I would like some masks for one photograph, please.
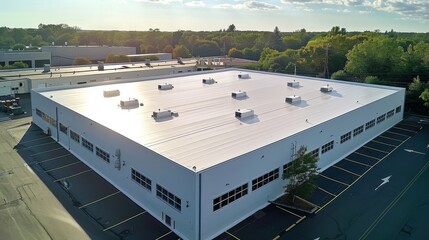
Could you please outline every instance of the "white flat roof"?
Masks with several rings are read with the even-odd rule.
[[[39,90],[46,97],[53,96],[52,100],[158,153],[191,170],[196,166],[196,171],[200,171],[287,137],[392,94],[401,90],[397,88],[360,84],[321,79],[235,69],[221,70],[162,77],[152,81],[138,81],[98,86],[51,90]],[[157,121],[150,115],[159,109],[177,112],[178,116]],[[145,105],[132,109],[122,109],[118,106],[120,100],[137,99]],[[255,116],[239,119],[234,116],[237,109],[249,109],[254,111]],[[103,98],[103,90],[120,90],[120,96]],[[299,103],[285,103],[285,97],[295,95],[302,97]],[[231,92],[246,91],[248,97],[236,99],[231,97]],[[175,87],[170,90],[158,90],[158,84],[170,83]],[[331,93],[322,93],[319,87],[328,85],[334,87]],[[287,87],[287,81],[299,80],[299,87]],[[213,84],[202,84],[202,79],[212,78],[217,82]],[[240,79],[236,76],[241,73],[250,75],[250,79]]]

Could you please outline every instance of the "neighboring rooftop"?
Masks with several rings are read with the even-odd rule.
[[[292,135],[397,92],[398,88],[369,85],[270,73],[233,69],[159,77],[152,81],[134,81],[126,83],[77,88],[64,87],[48,90],[40,90],[41,94],[74,111],[117,132],[122,135],[162,155],[191,170],[196,166],[196,171],[200,171]],[[120,101],[137,99],[139,104],[129,108],[120,108]],[[104,97],[103,92],[107,90],[119,90],[119,96]],[[286,103],[285,98],[291,96],[300,96],[300,102]],[[158,89],[158,84],[172,84],[174,88],[166,91]],[[247,96],[241,98],[233,98],[230,94],[245,91]],[[299,87],[288,87],[286,83],[299,79]],[[332,92],[321,92],[321,86],[332,86]],[[203,84],[202,79],[215,79],[214,84]],[[249,73],[249,79],[239,79],[237,75]],[[238,110],[240,117],[235,117]]]
[[[113,71],[120,71],[124,72],[148,70],[164,68],[172,68],[180,66],[185,66],[196,65],[195,59],[184,59],[182,64],[177,63],[177,60],[163,61],[152,61],[150,66],[147,66],[144,62],[126,63],[104,63],[104,71],[99,71],[97,64],[88,65],[59,67],[51,67],[50,72],[42,72],[45,70],[43,68],[33,69],[27,69],[7,71],[0,71],[0,80],[13,80],[18,79],[29,78],[33,80],[49,78],[52,72],[52,77],[58,77],[79,76],[100,74],[104,74]]]

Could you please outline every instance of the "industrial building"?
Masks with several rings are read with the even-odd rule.
[[[51,56],[50,52],[30,51],[8,51],[4,52],[0,52],[0,65],[3,66],[7,65],[11,65],[16,62],[22,62],[26,64],[31,68],[37,68],[42,67],[46,64],[50,64],[51,62]]]
[[[62,67],[51,67],[47,65],[43,68],[33,69],[21,69],[5,71],[0,71],[0,96],[14,94],[18,94],[29,93],[32,88],[42,88],[54,86],[71,85],[77,85],[114,80],[121,81],[128,78],[134,78],[149,77],[197,71],[196,62],[194,59],[185,59],[179,64],[176,60],[164,61],[140,62],[129,63],[107,64],[78,66]]]
[[[104,61],[109,54],[118,54],[125,55],[136,54],[136,47],[108,46],[41,46],[42,52],[48,52],[52,55],[52,60],[51,65],[55,66],[59,66],[72,65],[74,60],[80,57],[84,57],[94,62],[99,61]]]
[[[405,89],[390,87],[235,69],[226,69],[216,71],[181,74],[154,78],[150,81],[131,80],[117,84],[97,84],[90,86],[64,86],[32,91],[33,121],[54,139],[177,234],[184,239],[212,239],[268,204],[283,194],[286,183],[281,176],[288,163],[294,160],[296,146],[304,145],[313,154],[319,157],[318,165],[322,171],[402,120]]]

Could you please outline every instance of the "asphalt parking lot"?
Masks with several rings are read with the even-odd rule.
[[[412,226],[405,224],[405,227],[400,226],[406,218],[400,215],[408,209],[399,209],[397,213],[397,228],[388,234],[379,225],[387,225],[382,219],[400,199],[404,194],[404,189],[408,190],[415,177],[425,173],[424,177],[429,178],[429,173],[425,171],[429,164],[427,155],[429,155],[429,131],[423,127],[425,122],[419,121],[419,117],[409,117],[396,125],[321,173],[316,181],[318,188],[307,200],[319,207],[315,214],[306,214],[276,206],[272,204],[261,210],[216,238],[217,240],[224,239],[347,239],[429,239],[429,234],[425,230],[429,225],[421,223],[414,219],[416,223]],[[429,194],[425,193],[423,181],[420,188],[410,193],[419,196],[406,203],[409,208],[418,208],[423,202],[429,205]],[[411,235],[412,230],[417,238],[405,238]],[[429,207],[426,207],[425,213],[429,213]],[[423,214],[419,214],[417,219],[421,219]],[[381,184],[386,177],[388,182]],[[421,161],[414,159],[421,157]]]
[[[113,186],[84,164],[56,142],[49,137],[43,134],[42,130],[32,124],[19,143],[15,148],[19,154],[38,175],[51,190],[58,193],[58,189],[68,197],[68,204],[63,203],[66,208],[84,229],[92,239],[154,239],[158,240],[165,239],[180,239],[175,234]]]

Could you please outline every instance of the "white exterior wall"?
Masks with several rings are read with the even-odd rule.
[[[33,111],[33,122],[43,129],[51,128],[52,137],[92,169],[112,184],[165,225],[174,231],[184,239],[195,239],[197,199],[196,194],[196,174],[189,170],[142,146],[116,133],[105,127],[63,107],[33,91],[32,95]],[[160,185],[181,199],[181,208],[180,212],[156,196],[156,184]],[[68,136],[36,115],[36,108],[56,119],[56,111],[58,111],[57,126],[61,123],[68,128]],[[131,179],[131,167],[152,181],[152,191],[148,190]],[[82,138],[79,144],[70,138],[70,130],[77,133],[82,137],[94,144],[94,153],[82,146]],[[110,153],[110,164],[95,155],[95,151],[96,146]],[[122,165],[120,171],[115,166],[114,156],[116,149],[120,149]],[[171,217],[172,225],[168,226],[163,218],[163,213]]]
[[[334,164],[372,139],[402,120],[403,116],[405,89],[385,98],[348,113],[287,138],[208,169],[202,172],[201,223],[201,239],[209,239],[215,237],[233,226],[260,209],[268,205],[268,201],[274,200],[283,193],[286,182],[281,179],[283,171],[283,165],[291,161],[291,155],[292,144],[297,144],[297,149],[302,145],[307,146],[309,152],[319,147],[319,160],[318,165],[321,171]],[[248,194],[221,208],[213,212],[213,199],[218,197],[240,186],[248,182]],[[398,105],[402,107],[400,112],[358,135],[353,138],[353,130],[382,114],[386,113],[391,110],[395,110]],[[277,168],[279,169],[279,178],[252,192],[252,180]],[[321,147],[334,139],[334,149],[321,155]],[[340,136],[350,131],[352,132],[352,139],[340,145]],[[287,119],[284,126],[287,127]]]
[[[52,136],[94,170],[105,178],[159,220],[165,224],[162,218],[163,213],[169,215],[175,223],[175,228],[169,227],[184,239],[209,239],[215,237],[268,204],[268,200],[274,200],[283,193],[286,182],[281,179],[284,164],[291,161],[291,149],[293,142],[298,147],[302,145],[307,146],[310,151],[334,140],[334,149],[320,155],[319,166],[322,170],[330,166],[403,119],[405,90],[403,89],[396,93],[320,124],[294,135],[197,173],[188,170],[150,150],[127,139],[122,136],[63,107],[40,95],[36,92],[32,92],[33,114],[33,121],[43,129],[50,127],[52,132]],[[58,111],[58,121],[96,145],[113,155],[116,149],[121,149],[121,159],[126,162],[120,171],[114,168],[114,161],[112,156],[111,162],[107,163],[60,132],[36,115],[34,108],[38,108],[55,119]],[[248,194],[214,212],[212,200],[246,183],[248,184]],[[182,212],[178,211],[156,197],[156,184],[159,184],[177,196],[182,200]],[[366,123],[391,110],[396,110],[397,106],[401,106],[401,112],[396,114],[353,138],[353,130]],[[252,192],[252,180],[269,172],[279,168],[279,178]],[[135,169],[152,180],[152,191],[150,192],[131,180],[131,167]],[[340,136],[350,131],[352,132],[352,139],[342,144],[340,142]],[[287,118],[284,127],[288,127]],[[310,125],[312,120],[308,119]]]

